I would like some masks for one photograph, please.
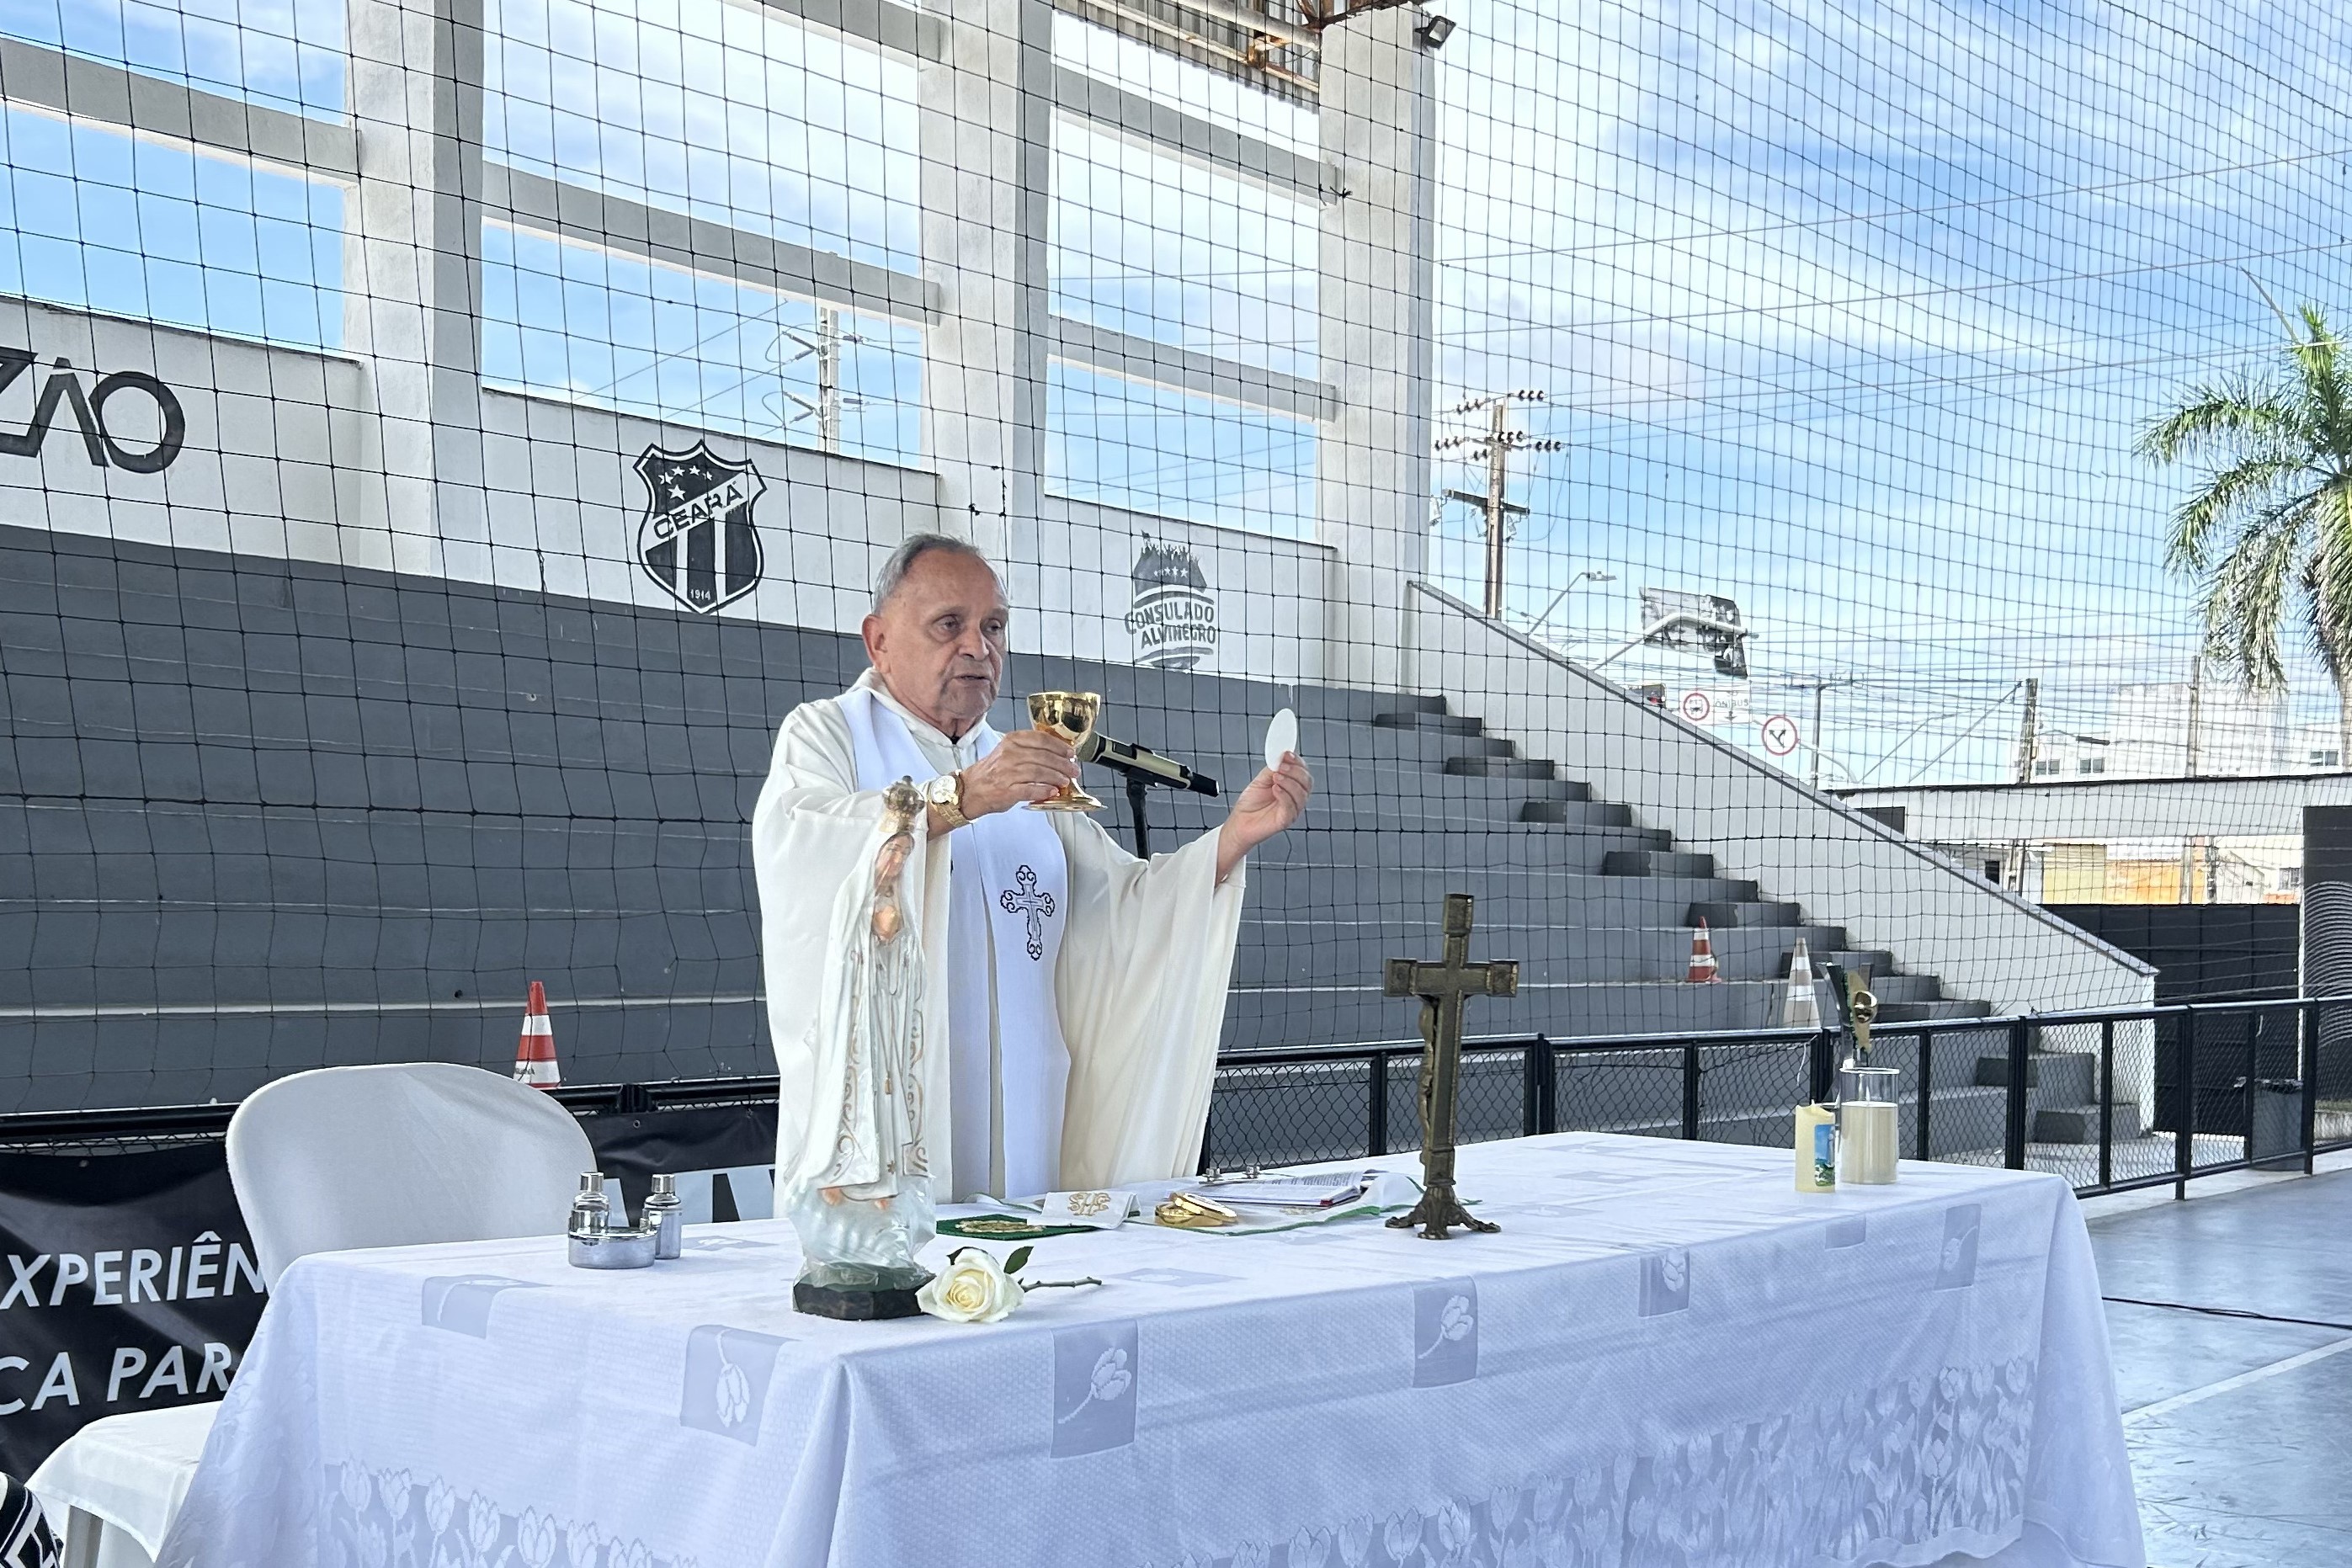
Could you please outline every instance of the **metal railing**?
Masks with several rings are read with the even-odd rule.
[[[2130,1190],[2247,1168],[2310,1170],[2315,1155],[2352,1145],[2352,998],[2304,998],[1895,1023],[1874,1030],[1873,1061],[1900,1072],[1899,1131],[1906,1156],[2055,1172],[2085,1195]],[[1793,1105],[1828,1096],[1843,1047],[1830,1031],[1771,1030],[1578,1039],[1481,1037],[1465,1043],[1459,1123],[1463,1143],[1579,1129],[1789,1147]],[[1202,1164],[1228,1168],[1390,1154],[1417,1147],[1419,1041],[1227,1052],[1219,1061]],[[0,1147],[45,1148],[220,1137],[232,1104],[0,1114]],[[630,1114],[772,1099],[778,1082],[772,1075],[562,1087],[553,1096],[577,1114]]]
[[[0,1113],[0,1149],[24,1149],[122,1142],[172,1142],[222,1137],[236,1107],[232,1103],[213,1103],[205,1104]],[[780,1081],[771,1074],[656,1081],[647,1083],[562,1085],[546,1092],[576,1115],[646,1113],[667,1110],[719,1106],[775,1099]]]
[[[1892,1023],[1874,1030],[1873,1061],[1900,1072],[1899,1125],[1905,1156],[2055,1172],[2084,1195],[2125,1191],[2246,1168],[2309,1170],[2316,1154],[2352,1146],[2352,998],[2208,1003]],[[1789,1147],[1793,1105],[1828,1097],[1843,1046],[1826,1030],[1772,1030],[1581,1039],[1487,1037],[1465,1042],[1458,1136],[1465,1142],[1573,1129]],[[1203,1165],[1225,1168],[1391,1153],[1417,1146],[1418,1040],[1230,1053],[1221,1059]]]

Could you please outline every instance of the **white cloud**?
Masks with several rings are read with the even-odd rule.
[[[2352,22],[2322,4],[2147,5],[2137,15],[2082,0],[2002,11],[1914,1],[1553,5],[1472,0],[1444,57],[1443,392],[1534,384],[1553,397],[1540,422],[1571,448],[1537,471],[1532,594],[1594,564],[1635,580],[1739,593],[1761,626],[1759,650],[1782,666],[1863,660],[1908,680],[2042,674],[2059,701],[2100,701],[2104,684],[2177,672],[2195,634],[2189,593],[2161,569],[2161,533],[2182,483],[2131,455],[2135,434],[2185,381],[2255,362],[2277,330],[2247,274],[2284,300],[2313,297],[2348,310],[2346,78]]]

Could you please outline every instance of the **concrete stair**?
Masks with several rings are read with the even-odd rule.
[[[2100,1113],[2097,1092],[2098,1059],[2086,1053],[2038,1052],[2027,1057],[2026,1069],[2030,1142],[2058,1144],[2095,1144],[2099,1136]],[[2139,1137],[2144,1131],[2137,1102],[2119,1098],[2111,1107],[2112,1134],[2119,1142]],[[2011,1063],[2005,1052],[1979,1057],[1976,1065],[1976,1082],[2006,1092],[2011,1076]]]
[[[1849,952],[1848,937],[1748,879],[1723,876],[1710,855],[1678,848],[1669,832],[1636,823],[1628,805],[1595,799],[1592,789],[1435,698],[1326,688],[1255,688],[1218,677],[1075,665],[1072,676],[1133,684],[1132,695],[1106,688],[1105,728],[1188,760],[1236,788],[1255,771],[1265,716],[1284,705],[1300,715],[1300,751],[1317,773],[1317,797],[1304,823],[1255,855],[1225,1036],[1229,1049],[1341,1044],[1412,1037],[1413,1009],[1380,996],[1381,963],[1391,956],[1434,953],[1441,898],[1458,890],[1478,898],[1476,955],[1520,960],[1520,996],[1478,1003],[1469,1023],[1475,1033],[1584,1037],[1777,1027],[1790,952],[1801,937],[1816,956]],[[1933,977],[1902,973],[1891,953],[1849,955],[1885,987],[1887,1021],[1982,1016],[1984,1004],[1947,998]],[[1150,801],[1157,847],[1222,818],[1223,803],[1160,793]],[[1685,983],[1694,925],[1708,924],[1722,978],[1713,986]],[[1127,807],[1118,800],[1104,823],[1127,839]],[[1097,771],[1088,786],[1108,800],[1118,780]]]

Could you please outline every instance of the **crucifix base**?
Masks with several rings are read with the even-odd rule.
[[[1409,1213],[1390,1218],[1385,1223],[1391,1228],[1409,1228],[1419,1227],[1422,1239],[1449,1239],[1449,1228],[1457,1225],[1476,1233],[1495,1233],[1500,1229],[1498,1223],[1481,1220],[1468,1213],[1449,1180],[1428,1184],[1416,1206]]]

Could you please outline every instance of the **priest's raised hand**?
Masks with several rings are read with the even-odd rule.
[[[1219,834],[1219,882],[1225,880],[1251,850],[1292,824],[1302,812],[1312,789],[1312,774],[1294,752],[1284,752],[1277,768],[1262,769],[1239,796]]]

